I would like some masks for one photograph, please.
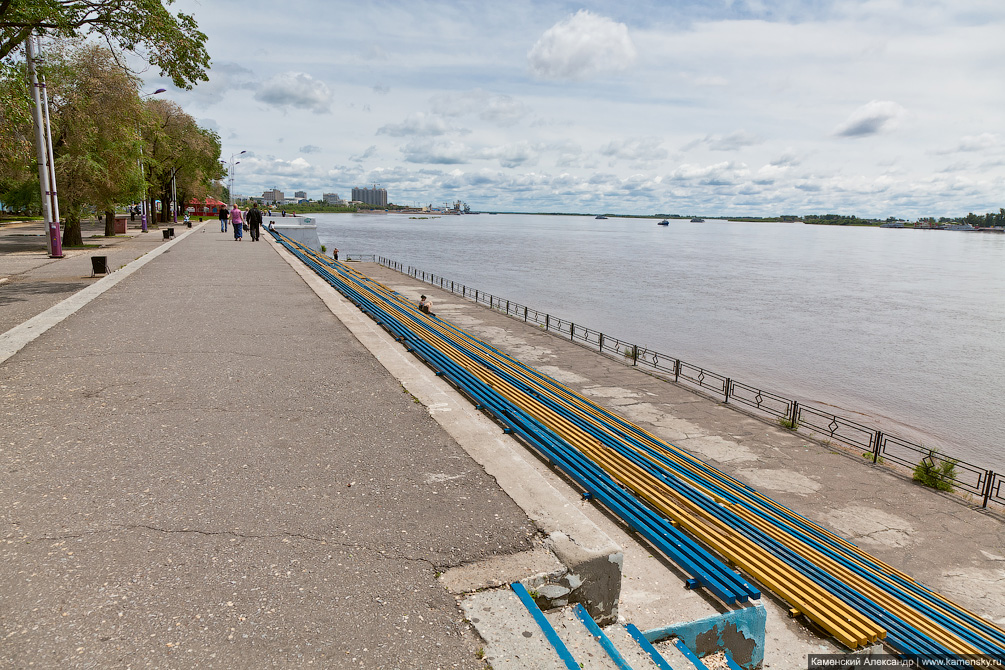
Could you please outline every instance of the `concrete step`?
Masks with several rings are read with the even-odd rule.
[[[542,614],[524,590],[522,598],[510,588],[475,593],[463,598],[461,605],[468,619],[486,642],[484,658],[496,670],[503,668],[541,668],[547,670],[578,668],[585,670],[666,670],[670,667],[660,656],[661,665],[654,662],[624,625],[612,625],[601,631],[580,605],[558,608]],[[674,650],[681,660],[672,666],[672,670],[695,670],[694,666]],[[543,619],[544,626],[551,629],[547,635],[535,617],[535,613]],[[553,632],[554,644],[547,636]],[[636,635],[642,635],[632,627]]]
[[[461,604],[467,618],[474,626],[486,643],[484,658],[493,669],[522,670],[526,668],[540,668],[544,670],[567,670],[538,624],[513,591],[507,588],[475,593],[462,600]]]
[[[607,652],[576,615],[574,608],[570,607],[564,607],[546,612],[545,616],[552,625],[574,658],[584,670],[622,670]]]
[[[628,632],[625,626],[620,624],[616,624],[603,628],[604,633],[620,653],[625,661],[632,670],[662,670],[653,660],[648,653],[642,649],[636,641]],[[675,666],[673,670],[678,670]],[[689,670],[685,668],[679,670]]]
[[[674,670],[708,670],[699,660],[696,664],[672,642],[664,642],[659,645],[658,651]]]

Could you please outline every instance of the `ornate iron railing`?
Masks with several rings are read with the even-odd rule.
[[[621,360],[630,365],[650,370],[664,378],[723,398],[723,402],[741,404],[754,412],[773,417],[792,430],[806,429],[825,439],[862,450],[863,456],[877,463],[893,463],[913,470],[927,464],[931,470],[939,471],[947,463],[945,482],[955,490],[969,495],[972,501],[986,509],[991,503],[1005,507],[1005,475],[953,457],[943,452],[879,430],[833,413],[733,379],[677,358],[636,345],[564,319],[384,257],[353,255],[346,260],[370,260],[520,320],[536,324],[549,331]]]

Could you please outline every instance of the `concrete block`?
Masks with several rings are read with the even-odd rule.
[[[676,636],[691,650],[701,657],[727,649],[736,663],[749,670],[760,667],[764,657],[766,612],[763,605],[759,603],[755,605],[699,620],[646,631],[644,635],[651,642],[657,642]]]

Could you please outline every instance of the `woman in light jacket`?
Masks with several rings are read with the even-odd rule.
[[[233,227],[235,241],[240,241],[243,236],[243,214],[236,204],[230,213],[231,223]]]

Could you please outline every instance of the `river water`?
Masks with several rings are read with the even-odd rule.
[[[480,215],[414,219],[406,215],[315,215],[321,242],[346,254],[378,254],[500,296],[802,402],[835,406],[835,413],[942,450],[982,467],[1005,470],[1005,235],[969,232],[817,226],[798,223],[682,222],[657,227],[655,220],[527,215]]]

